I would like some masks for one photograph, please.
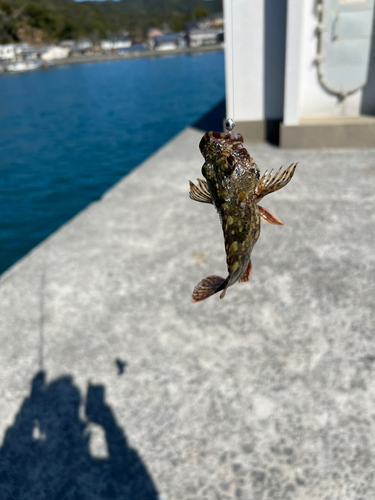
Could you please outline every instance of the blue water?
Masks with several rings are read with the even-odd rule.
[[[38,72],[0,76],[0,274],[52,232],[91,202],[98,199],[107,189],[186,126],[191,124],[224,98],[224,65],[222,52],[199,55],[187,55],[62,66]]]

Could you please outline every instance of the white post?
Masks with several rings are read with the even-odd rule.
[[[264,120],[264,0],[224,0],[225,42],[225,66],[227,117],[231,117],[236,121],[250,122]]]
[[[288,0],[287,7],[286,55],[285,68],[284,112],[284,125],[299,125],[299,103],[301,76],[301,52],[303,41],[303,17],[305,0]]]

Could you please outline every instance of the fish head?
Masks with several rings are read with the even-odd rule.
[[[259,178],[259,170],[244,146],[244,140],[242,134],[234,134],[231,132],[207,132],[200,141],[199,148],[206,161],[202,171],[208,182],[212,181],[221,182],[227,182],[231,180],[235,182],[246,177],[247,191],[255,190],[255,184]],[[249,184],[250,178],[254,179]]]

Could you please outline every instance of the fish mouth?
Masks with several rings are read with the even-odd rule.
[[[207,145],[214,142],[219,143],[226,143],[231,144],[235,147],[241,149],[245,146],[242,145],[244,141],[242,134],[234,134],[230,131],[226,132],[211,132],[206,133],[202,138],[199,145],[199,149],[204,156],[204,150]]]

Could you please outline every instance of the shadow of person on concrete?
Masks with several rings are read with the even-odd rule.
[[[25,500],[108,500],[157,500],[158,494],[149,473],[136,451],[128,446],[126,436],[118,425],[110,408],[104,401],[104,386],[89,386],[85,409],[88,423],[81,419],[79,413],[81,398],[79,391],[73,384],[71,377],[64,376],[46,385],[45,373],[41,371],[33,378],[30,396],[25,399],[13,425],[7,430],[0,452],[0,500],[16,499]],[[89,441],[90,437],[90,425],[101,429],[107,445],[106,457],[95,458],[90,453]]]

